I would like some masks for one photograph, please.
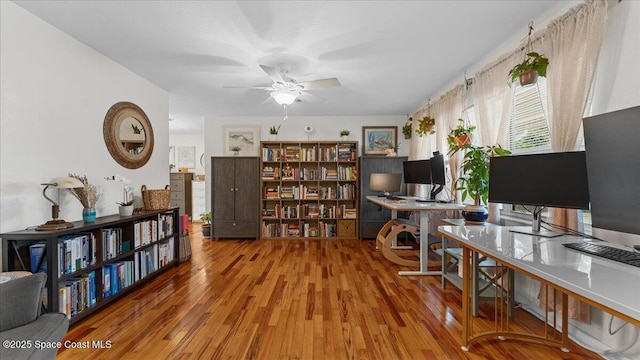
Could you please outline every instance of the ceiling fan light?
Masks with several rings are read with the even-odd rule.
[[[286,89],[279,89],[281,90],[274,91],[270,93],[270,95],[278,104],[283,105],[289,105],[293,103],[300,94],[300,92]]]

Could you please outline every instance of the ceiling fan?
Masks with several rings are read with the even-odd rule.
[[[270,77],[273,83],[270,87],[248,87],[226,86],[224,88],[245,88],[269,91],[271,96],[278,104],[286,106],[291,104],[298,99],[316,103],[325,100],[307,92],[309,90],[315,90],[342,86],[336,77],[321,79],[299,83],[294,79],[288,76],[287,65],[281,64],[276,67],[265,65],[259,65],[263,70]]]

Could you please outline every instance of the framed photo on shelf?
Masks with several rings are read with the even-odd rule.
[[[195,161],[195,147],[177,147],[177,168],[184,168],[195,169],[196,165]]]
[[[363,155],[384,155],[386,154],[385,150],[392,148],[396,149],[397,143],[397,126],[372,126],[370,127],[362,127],[363,131]]]
[[[232,126],[228,125],[224,127],[223,135],[224,137],[223,142],[224,146],[223,153],[228,156],[230,155],[249,156],[259,156],[260,136],[260,125],[236,125]]]

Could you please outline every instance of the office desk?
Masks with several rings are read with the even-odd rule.
[[[397,218],[397,212],[402,211],[415,211],[419,213],[420,223],[420,271],[400,271],[398,275],[441,275],[442,271],[428,271],[428,254],[429,250],[428,243],[428,226],[429,220],[428,216],[429,212],[438,211],[462,210],[465,206],[455,204],[441,203],[424,203],[415,201],[416,197],[402,197],[407,202],[396,202],[389,200],[384,197],[371,196],[367,196],[366,200],[391,210],[392,212],[392,218]]]
[[[465,352],[472,341],[485,337],[512,337],[549,345],[560,345],[564,352],[568,343],[568,325],[567,304],[569,295],[611,314],[636,326],[640,326],[640,270],[635,267],[565,248],[561,243],[590,241],[584,238],[573,236],[564,236],[556,238],[544,238],[508,231],[516,227],[492,226],[488,227],[468,226],[451,226],[447,225],[438,227],[440,233],[459,244],[463,249],[463,322],[462,347]],[[561,337],[558,339],[559,330],[557,318],[549,319],[546,311],[545,321],[553,328],[550,334],[546,326],[543,336],[510,331],[508,318],[496,310],[496,325],[493,330],[474,333],[472,311],[471,307],[472,285],[470,278],[470,259],[478,254],[484,255],[500,264],[537,280],[544,286],[552,290],[554,298],[556,291],[560,292],[562,299]]]

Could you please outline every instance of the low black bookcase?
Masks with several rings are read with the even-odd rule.
[[[171,266],[178,264],[179,236],[179,207],[162,210],[146,211],[127,217],[114,215],[97,218],[94,223],[74,222],[73,228],[56,231],[23,230],[1,234],[2,242],[2,271],[41,271],[47,274],[46,294],[43,303],[48,312],[59,312],[66,313],[72,324],[93,313],[118,298],[146,282]]]

